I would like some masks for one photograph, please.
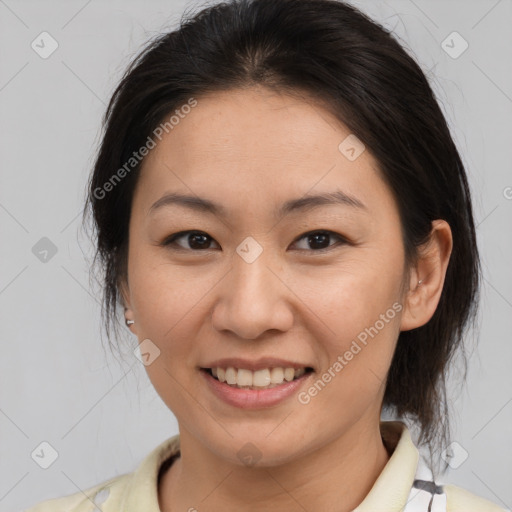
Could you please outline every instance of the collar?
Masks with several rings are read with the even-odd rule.
[[[375,512],[375,510],[385,510],[389,512],[401,512],[406,503],[418,468],[419,453],[411,438],[410,433],[405,423],[398,421],[380,421],[380,427],[382,438],[388,449],[392,454],[386,465],[363,501],[353,512]],[[167,459],[179,453],[179,433],[157,446],[142,462],[136,470],[131,474],[122,497],[121,509],[127,512],[160,512],[158,500],[158,476],[160,468]]]
[[[373,512],[377,510],[385,510],[389,512],[397,512],[402,511],[408,500],[418,467],[419,457],[419,452],[412,440],[407,426],[402,421],[381,421],[380,425],[381,435],[389,451],[394,451],[386,465],[363,501],[353,512]]]

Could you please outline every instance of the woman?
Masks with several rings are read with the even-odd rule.
[[[96,224],[98,254],[104,272],[107,331],[116,330],[116,307],[123,306],[127,326],[140,342],[140,357],[156,390],[178,420],[180,433],[156,447],[133,473],[117,476],[81,493],[40,503],[31,512],[58,511],[148,512],[257,510],[352,511],[499,511],[504,509],[463,489],[438,483],[435,453],[449,445],[444,376],[476,312],[480,271],[470,193],[464,168],[438,104],[421,69],[386,30],[346,3],[329,0],[235,0],[205,9],[176,30],[153,41],[133,62],[114,94],[106,112],[104,134],[90,183],[88,203]],[[418,443],[430,449],[430,463],[421,459],[404,419],[420,429]],[[382,411],[395,413],[396,421],[382,421]]]

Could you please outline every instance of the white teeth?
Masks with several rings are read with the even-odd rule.
[[[230,385],[235,387],[249,389],[256,389],[271,388],[280,385],[285,381],[289,382],[301,376],[306,372],[305,368],[296,369],[292,368],[269,368],[253,371],[246,369],[237,369],[233,367],[229,367],[225,369],[219,367],[211,369],[212,374],[221,382],[225,382]]]
[[[253,373],[253,385],[256,387],[264,387],[268,386],[271,382],[270,371],[269,369],[263,369],[250,373]],[[239,374],[240,372],[245,370],[239,370]],[[239,385],[241,385],[240,383],[239,381]]]
[[[271,383],[276,384],[280,384],[283,382],[284,378],[284,372],[283,368],[273,368],[270,373],[271,381]]]
[[[295,373],[293,368],[286,368],[284,372],[284,379],[288,381],[292,381]]]
[[[260,385],[256,383],[255,373],[254,376],[254,380],[253,378],[253,374],[254,373],[249,370],[243,369],[239,369],[238,372],[236,382],[239,386],[252,386],[253,384],[253,379],[254,381],[254,385]]]
[[[231,385],[236,384],[237,384],[237,371],[232,367],[228,367],[226,370],[225,374],[226,382]]]

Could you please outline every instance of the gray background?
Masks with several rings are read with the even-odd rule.
[[[122,473],[131,472],[158,443],[177,432],[176,420],[154,391],[142,364],[129,352],[137,340],[127,331],[127,362],[123,364],[104,351],[100,336],[99,291],[89,286],[88,262],[93,250],[80,228],[85,185],[99,138],[101,118],[105,105],[126,65],[147,39],[176,24],[185,8],[197,9],[198,2],[166,1],[43,1],[0,0],[0,134],[1,174],[0,201],[0,340],[0,511],[19,510],[47,498],[73,493]],[[444,1],[406,0],[353,2],[373,17],[394,30],[427,72],[452,129],[468,171],[473,193],[485,277],[481,303],[479,344],[471,359],[467,386],[462,392],[457,380],[452,381],[454,439],[468,454],[467,460],[444,476],[446,480],[512,509],[512,296],[512,188],[511,158],[512,108],[512,1]],[[49,32],[60,46],[51,56],[43,60],[30,46],[43,30]],[[36,464],[30,454],[45,440],[58,451],[58,459],[46,470]],[[446,53],[442,43],[455,30],[470,44],[467,50],[455,59]],[[44,262],[34,253],[46,236],[58,250]],[[461,40],[454,40],[454,50],[460,50]]]

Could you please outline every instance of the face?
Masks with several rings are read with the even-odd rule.
[[[314,101],[279,95],[261,87],[197,97],[197,105],[168,132],[146,158],[133,200],[129,232],[128,278],[124,295],[139,341],[148,344],[151,362],[145,367],[156,390],[178,419],[181,434],[208,448],[216,456],[241,464],[240,448],[252,442],[263,464],[277,465],[318,449],[346,434],[378,426],[385,381],[400,328],[404,258],[398,209],[389,189],[379,175],[376,162],[366,149],[357,157],[359,147],[348,141],[339,146],[350,134],[346,127]],[[252,381],[260,390],[235,388],[219,381],[202,369],[231,366],[255,372],[226,372],[239,383]],[[298,379],[261,390],[269,375],[278,382],[291,372],[278,369],[296,368]],[[159,200],[169,194],[192,195],[196,203]],[[199,198],[217,206],[216,212],[199,202]],[[308,198],[330,193],[330,201]]]

